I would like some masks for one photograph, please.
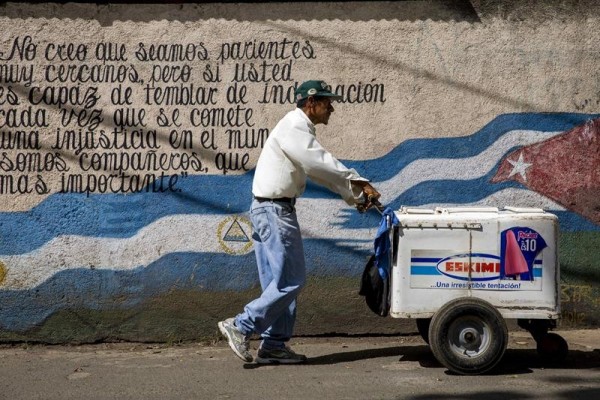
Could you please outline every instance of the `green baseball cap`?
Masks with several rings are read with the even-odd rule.
[[[342,96],[332,93],[328,84],[321,80],[311,80],[304,82],[298,86],[295,92],[296,102],[307,98],[311,96],[322,97],[330,97],[333,99],[337,100],[342,98]]]

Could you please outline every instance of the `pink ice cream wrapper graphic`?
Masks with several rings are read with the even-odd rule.
[[[528,265],[526,260],[520,248],[515,235],[513,231],[506,231],[506,247],[504,256],[505,258],[505,275],[516,275],[528,272]]]

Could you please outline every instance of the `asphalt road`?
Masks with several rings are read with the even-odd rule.
[[[235,357],[224,341],[208,344],[159,345],[126,343],[75,346],[7,345],[0,346],[0,399],[221,399],[410,399],[414,400],[493,399],[600,399],[600,330],[558,331],[569,343],[570,351],[567,360],[560,365],[543,365],[535,350],[535,343],[526,331],[512,332],[508,349],[502,361],[492,373],[481,376],[461,376],[450,373],[436,361],[427,345],[418,336],[295,338],[293,348],[310,356],[307,364],[294,366],[245,364]]]

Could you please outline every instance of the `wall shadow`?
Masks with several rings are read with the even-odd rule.
[[[448,21],[473,23],[496,19],[513,22],[533,21],[537,23],[547,21],[582,21],[587,18],[600,16],[600,4],[595,0],[579,0],[575,2],[566,2],[562,0],[546,0],[531,2],[496,0],[442,0],[432,1],[410,0],[392,0],[384,2],[369,0],[324,2],[316,0],[293,1],[287,0],[269,0],[255,1],[233,0],[196,2],[179,0],[157,1],[120,1],[57,1],[50,3],[43,3],[28,1],[0,3],[0,14],[14,18],[72,18],[97,19],[103,25],[110,25],[115,21],[149,22],[158,20],[181,21],[193,21],[217,18],[244,21],[259,21],[271,19],[284,20],[344,20],[359,21],[382,20],[417,21]],[[22,4],[29,4],[34,7],[23,8]],[[384,3],[379,6],[373,3]]]
[[[163,20],[186,22],[213,19],[221,19],[243,21],[286,20],[314,20],[318,21],[333,20],[365,21],[378,20],[418,21],[423,20],[467,22],[479,22],[479,16],[469,0],[441,0],[437,1],[389,1],[385,2],[367,1],[308,2],[286,1],[260,1],[254,2],[236,1],[210,2],[170,1],[164,2],[152,1],[143,3],[131,1],[92,2],[88,1],[75,3],[62,1],[55,3],[19,2],[30,5],[26,8],[9,6],[5,3],[0,4],[0,15],[16,18],[96,19],[103,25],[110,25],[116,21],[149,22]]]

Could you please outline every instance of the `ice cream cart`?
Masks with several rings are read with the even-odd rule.
[[[509,207],[501,209],[490,207],[441,208],[430,209],[403,207],[394,213],[396,224],[390,225],[389,313],[391,317],[416,319],[419,332],[430,347],[437,360],[451,371],[462,374],[480,374],[490,370],[501,360],[507,346],[508,334],[506,319],[515,319],[521,327],[529,331],[536,341],[538,353],[543,358],[557,360],[564,358],[569,350],[563,337],[548,331],[556,326],[560,313],[558,252],[557,246],[558,222],[557,217],[540,209]]]

